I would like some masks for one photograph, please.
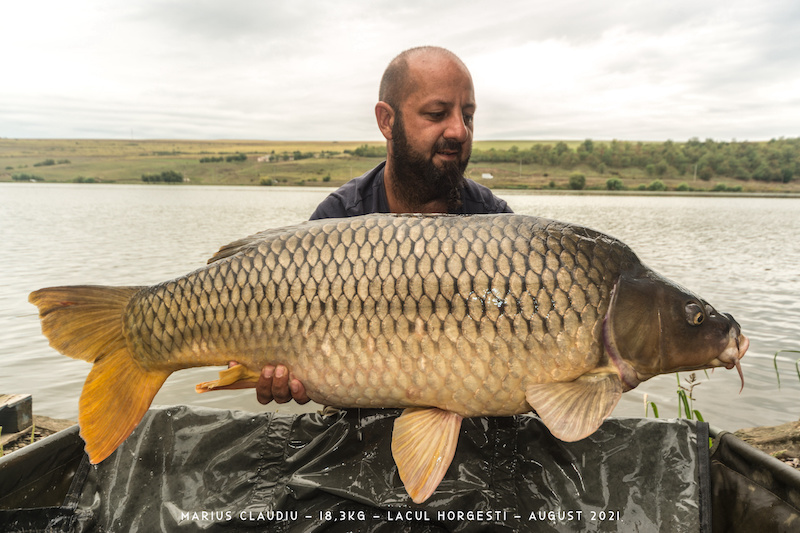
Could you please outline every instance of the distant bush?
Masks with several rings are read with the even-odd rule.
[[[259,185],[264,186],[271,186],[276,185],[276,181],[271,178],[263,177],[260,180]]]
[[[655,180],[653,181],[647,185],[647,190],[652,191],[665,191],[666,189],[666,185],[660,180]]]
[[[331,181],[331,177],[330,174],[329,174],[322,178],[323,183],[324,182],[329,182]]]
[[[683,192],[692,190],[690,186],[685,182],[681,182],[676,188],[677,191],[681,191]]]
[[[344,153],[361,157],[385,157],[387,153],[385,145],[371,146],[365,144],[360,146],[354,150],[345,150]]]
[[[69,160],[65,159],[63,159],[56,161],[52,159],[47,159],[40,162],[36,163],[33,164],[34,167],[47,166],[52,166],[58,164],[69,164],[70,162]]]
[[[205,157],[200,159],[199,162],[202,163],[210,163],[223,162],[224,158],[220,156],[221,157]]]
[[[175,171],[169,170],[171,171],[165,171],[158,174],[146,174],[142,175],[142,181],[148,183],[160,182],[171,183],[179,183],[183,182],[183,175]]]
[[[569,187],[574,190],[581,190],[585,188],[586,183],[586,179],[584,174],[580,173],[572,173],[569,178]]]
[[[247,159],[247,155],[242,153],[238,153],[235,155],[233,155],[225,157],[225,161],[228,162],[233,162],[246,161]]]
[[[96,183],[100,181],[99,179],[92,177],[87,177],[79,176],[71,180],[75,183]]]
[[[580,173],[572,173],[569,178],[569,187],[574,190],[580,190],[585,188],[586,183],[586,179],[584,174]]]
[[[740,192],[744,189],[738,185],[733,187],[729,187],[724,183],[719,183],[712,188],[712,192]]]
[[[611,178],[606,181],[606,186],[607,190],[624,190],[624,185],[622,180],[618,178]]]
[[[12,180],[17,181],[42,182],[46,180],[42,177],[24,173],[12,175]]]

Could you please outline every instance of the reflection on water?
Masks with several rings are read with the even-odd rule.
[[[0,184],[0,393],[32,393],[36,412],[56,417],[77,417],[77,399],[90,365],[58,355],[41,335],[35,308],[27,302],[27,293],[40,287],[68,284],[142,285],[164,281],[201,267],[219,246],[264,229],[304,221],[327,193],[327,189],[19,184]],[[721,311],[733,313],[752,343],[743,361],[746,389],[740,394],[737,374],[721,370],[697,375],[703,383],[695,389],[696,407],[715,426],[730,430],[753,425],[780,423],[797,419],[800,389],[791,353],[781,355],[782,388],[778,391],[772,360],[776,350],[800,348],[800,200],[784,199],[542,195],[501,192],[516,212],[580,223],[618,237],[632,247],[647,265],[702,296]],[[259,411],[266,408],[256,403],[253,391],[225,391],[200,395],[194,394],[194,383],[214,378],[215,369],[203,368],[174,373],[155,400],[157,404],[187,403]],[[661,416],[677,416],[676,377],[658,376],[625,395],[615,415],[642,416],[644,392],[658,404]],[[293,403],[279,408],[284,411],[297,410]]]

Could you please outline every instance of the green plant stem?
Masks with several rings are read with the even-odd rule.
[[[779,350],[774,354],[773,359],[773,365],[776,373],[776,377],[779,390],[781,386],[777,360],[779,354],[786,352],[787,353],[800,353],[800,350]],[[796,370],[798,375],[798,379],[800,379],[800,358],[795,362]]]

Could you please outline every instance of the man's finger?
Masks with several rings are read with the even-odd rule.
[[[292,400],[292,395],[289,386],[289,373],[285,366],[279,364],[275,369],[272,381],[272,386],[271,390],[273,399],[278,403],[286,403]]]
[[[301,405],[307,403],[311,400],[307,395],[304,387],[300,381],[296,379],[292,379],[289,384],[292,396],[297,403]]]
[[[265,366],[262,371],[256,386],[256,394],[258,402],[265,405],[269,403],[273,400],[272,391],[273,374],[276,369],[272,366]]]

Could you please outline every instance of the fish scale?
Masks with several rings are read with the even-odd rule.
[[[626,247],[615,261],[596,251],[597,246],[620,245],[614,241],[549,221],[518,216],[492,217],[401,217],[385,216],[308,224],[244,241],[236,253],[187,276],[143,290],[131,299],[126,315],[126,337],[138,360],[196,366],[224,363],[233,358],[256,371],[266,364],[285,364],[316,402],[344,406],[437,406],[468,416],[478,413],[507,414],[528,411],[524,393],[527,380],[571,378],[598,364],[604,352],[597,338],[598,321],[607,307],[610,285],[587,294],[588,282],[619,269],[621,261],[631,259]],[[569,360],[568,371],[553,356]]]
[[[33,292],[28,299],[39,307],[43,332],[61,353],[94,363],[81,395],[79,423],[91,462],[99,462],[112,453],[137,425],[169,374],[183,368],[239,362],[220,373],[220,379],[197,385],[198,392],[255,385],[264,365],[285,365],[315,402],[342,407],[407,407],[393,427],[392,451],[401,479],[415,503],[430,497],[452,461],[462,417],[524,413],[533,408],[556,437],[576,441],[594,432],[613,409],[623,392],[659,373],[724,366],[738,369],[749,342],[731,316],[716,312],[708,303],[649,269],[619,240],[580,226],[533,217],[507,214],[466,216],[376,215],[313,222],[265,231],[223,247],[203,269],[151,287],[52,287]]]

